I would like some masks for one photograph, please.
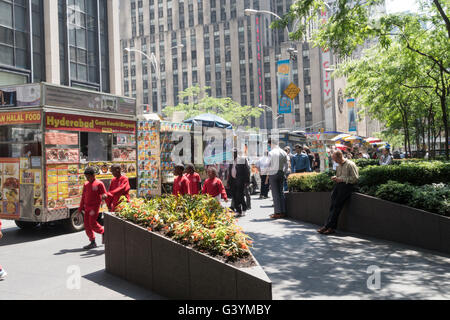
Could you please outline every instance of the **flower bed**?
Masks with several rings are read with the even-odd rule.
[[[182,244],[232,263],[242,263],[251,264],[249,250],[253,241],[235,223],[234,213],[227,208],[223,208],[215,199],[209,196],[199,195],[187,196],[171,196],[154,198],[149,200],[139,199],[134,199],[128,203],[124,201],[118,206],[117,213],[119,217],[135,223],[149,230],[158,232]]]

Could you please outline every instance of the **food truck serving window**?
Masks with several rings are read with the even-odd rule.
[[[42,140],[42,132],[39,124],[28,125],[20,125],[16,124],[14,125],[4,125],[0,126],[0,158],[15,158],[35,156],[41,156],[42,154],[41,144]]]
[[[80,132],[80,153],[81,159],[88,161],[112,161],[112,134],[108,133],[84,132]]]

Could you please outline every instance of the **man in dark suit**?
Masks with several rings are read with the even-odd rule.
[[[234,158],[233,163],[229,166],[228,173],[228,185],[230,186],[233,200],[232,208],[237,212],[237,216],[239,217],[246,214],[247,209],[247,205],[245,199],[245,188],[249,185],[250,181],[250,168],[247,159],[243,157],[238,157],[238,153],[237,149],[233,149],[233,154]]]

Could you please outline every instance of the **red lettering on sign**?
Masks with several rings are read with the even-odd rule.
[[[331,93],[331,89],[325,89],[324,92],[325,92],[327,96]]]

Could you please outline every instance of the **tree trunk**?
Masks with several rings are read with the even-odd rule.
[[[444,141],[445,148],[446,160],[449,160],[449,134],[448,119],[446,103],[446,98],[444,94],[440,97],[442,111],[443,113],[443,121],[445,137],[445,143]]]

